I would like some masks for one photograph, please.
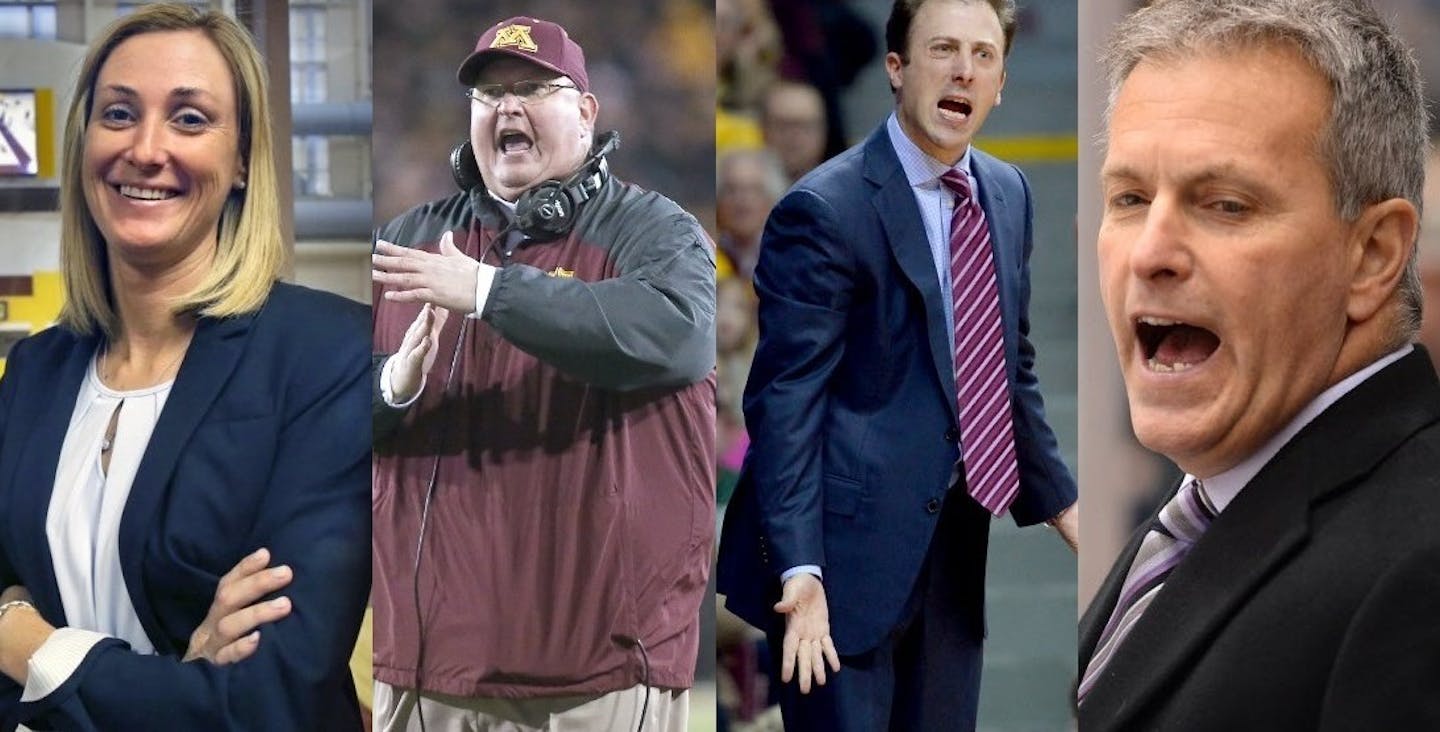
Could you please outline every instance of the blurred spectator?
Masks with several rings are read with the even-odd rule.
[[[764,0],[716,0],[716,24],[715,45],[717,53],[718,88],[718,106],[732,112],[750,113],[756,108],[761,94],[775,78],[781,52],[779,32]]]
[[[743,391],[758,338],[756,299],[752,286],[748,281],[732,277],[720,280],[717,285],[716,333],[717,337],[717,436],[716,449],[719,478],[717,492],[722,503],[728,500],[749,442],[745,429],[741,407]]]
[[[730,277],[717,282],[716,345],[718,365],[727,372],[722,381],[727,382],[719,387],[722,392],[728,390],[730,394],[717,397],[717,401],[733,408],[736,414],[740,414],[741,398],[750,363],[758,338],[756,299],[752,285],[746,280]]]
[[[730,151],[742,149],[758,149],[764,146],[760,127],[751,116],[732,112],[718,106],[715,109],[716,154],[723,154]]]
[[[810,84],[782,80],[771,85],[763,96],[760,112],[760,124],[765,146],[778,157],[788,178],[792,183],[819,164],[825,157],[827,123],[824,102],[818,90]]]
[[[763,145],[759,126],[755,118],[755,107],[762,92],[774,79],[780,53],[778,32],[762,0],[716,0],[716,28],[715,37],[717,80],[717,94],[715,106],[715,130],[717,153],[738,149],[755,149]]]
[[[770,0],[770,8],[783,40],[784,53],[779,66],[780,75],[788,79],[805,80],[816,88],[824,101],[827,125],[825,157],[836,155],[850,146],[844,128],[840,99],[841,93],[876,56],[878,49],[876,35],[869,22],[854,12],[846,0]]]
[[[717,716],[726,721],[728,728],[750,732],[783,732],[783,724],[779,718],[779,706],[771,703],[769,678],[755,669],[765,668],[767,651],[764,636],[728,610],[717,600],[716,616],[717,626],[717,660],[722,671],[717,678]]]
[[[723,511],[749,440],[739,407],[758,331],[753,290],[749,281],[758,256],[760,235],[770,210],[794,179],[847,146],[840,119],[839,93],[876,54],[876,32],[852,12],[845,0],[715,0],[715,44],[718,75],[714,115],[717,168],[716,226],[719,233],[717,310],[717,490]],[[768,664],[763,637],[722,608],[717,611],[721,717],[736,731],[782,730],[778,707],[773,705],[764,669]]]
[[[720,157],[717,166],[717,224],[720,234],[719,249],[737,275],[749,281],[758,258],[761,233],[770,210],[789,186],[783,169],[774,155],[767,150],[734,150]]]

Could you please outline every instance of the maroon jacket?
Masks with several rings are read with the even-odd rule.
[[[397,349],[419,306],[386,302],[376,286],[374,333],[376,360],[374,499],[374,662],[376,679],[398,687],[417,687],[416,552],[424,495],[440,456],[418,575],[418,601],[424,621],[424,650],[418,685],[429,691],[473,697],[528,697],[609,692],[643,681],[640,640],[648,656],[650,685],[687,689],[692,683],[714,534],[714,253],[697,220],[665,197],[610,178],[580,210],[574,233],[560,241],[520,243],[508,256],[494,240],[506,214],[482,189],[419,206],[386,225],[377,236],[397,244],[433,250],[446,230],[465,254],[500,267],[481,321],[451,316],[439,340],[440,351],[419,401],[406,410],[389,408],[377,394],[383,356]],[[461,332],[454,383],[445,383]]]

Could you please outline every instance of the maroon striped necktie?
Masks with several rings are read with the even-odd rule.
[[[1188,481],[1162,509],[1143,540],[1124,582],[1111,615],[1102,632],[1077,690],[1078,701],[1083,702],[1117,649],[1161,588],[1170,573],[1189,552],[1216,516],[1199,479]]]
[[[951,168],[940,179],[957,197],[950,228],[951,278],[953,298],[955,364],[962,457],[968,493],[995,516],[1005,513],[1019,492],[1019,479],[1013,430],[1012,410],[1007,378],[997,277],[986,218],[964,174]]]

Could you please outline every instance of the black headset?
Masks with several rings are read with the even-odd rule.
[[[549,180],[523,192],[516,203],[513,227],[530,240],[549,241],[563,237],[572,230],[579,206],[597,193],[608,174],[604,161],[606,155],[618,148],[620,140],[618,131],[610,130],[600,135],[590,153],[577,171],[563,180]],[[476,163],[471,141],[465,140],[451,151],[449,160],[454,181],[464,192],[485,184]]]

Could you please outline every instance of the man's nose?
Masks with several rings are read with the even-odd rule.
[[[507,89],[500,99],[496,106],[497,112],[501,114],[514,115],[520,113],[524,106],[520,98],[513,90]]]
[[[1144,219],[1130,247],[1129,262],[1132,272],[1136,277],[1147,280],[1170,278],[1182,279],[1189,276],[1192,265],[1191,253],[1187,244],[1187,228],[1181,203],[1172,196],[1161,195],[1156,197],[1147,208]]]
[[[952,62],[952,77],[963,85],[967,85],[973,80],[975,68],[974,60],[969,48],[963,48],[954,55]]]

